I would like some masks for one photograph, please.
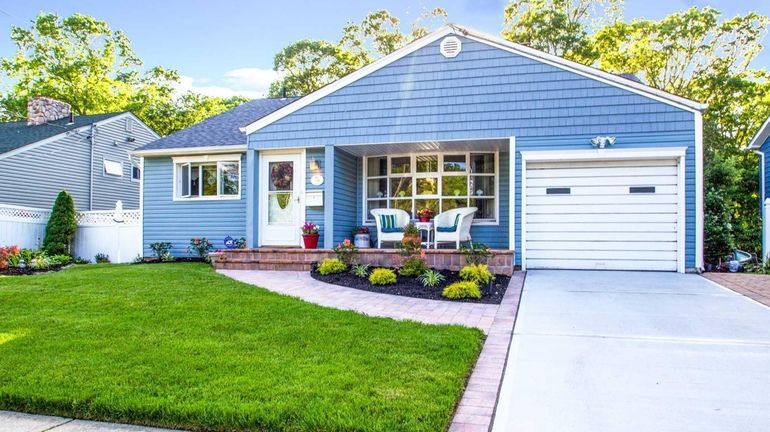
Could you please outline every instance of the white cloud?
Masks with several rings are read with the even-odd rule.
[[[181,76],[179,84],[177,86],[177,94],[181,94],[190,91],[210,96],[223,97],[229,97],[237,95],[252,98],[258,98],[265,97],[268,92],[270,84],[281,76],[271,69],[249,68],[239,68],[233,70],[227,71],[221,79],[222,84],[218,85],[211,84],[213,80],[204,78],[196,78],[188,76]]]

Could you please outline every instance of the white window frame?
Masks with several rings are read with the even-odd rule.
[[[132,182],[141,182],[141,181],[143,174],[141,164],[142,163],[131,161],[131,172],[130,177]],[[134,169],[137,169],[139,173],[139,178],[134,177]]]
[[[220,155],[207,155],[195,156],[173,157],[172,161],[173,182],[172,201],[198,201],[221,200],[238,200],[242,198],[242,171],[241,154],[224,154]],[[186,165],[190,170],[193,165],[201,166],[201,164],[216,164],[217,168],[217,195],[202,195],[200,190],[198,196],[192,196],[189,190],[187,195],[182,195],[182,177],[179,175],[181,167]],[[220,181],[221,166],[228,163],[237,163],[238,167],[238,193],[233,195],[222,195],[220,192],[221,188]],[[199,188],[202,187],[199,183]]]
[[[482,225],[498,226],[500,221],[500,204],[501,200],[499,182],[500,177],[499,156],[499,151],[480,151],[444,151],[398,154],[392,154],[376,155],[363,157],[362,182],[362,210],[361,221],[362,225],[371,226],[375,225],[374,221],[368,217],[368,200],[384,199],[389,207],[389,201],[398,198],[390,196],[390,179],[404,177],[412,177],[412,194],[410,198],[415,212],[414,204],[415,200],[428,199],[435,199],[441,201],[443,197],[451,200],[452,196],[442,196],[442,177],[455,175],[462,176],[467,176],[469,184],[472,177],[477,176],[494,177],[494,196],[487,195],[476,197],[468,184],[467,205],[470,205],[470,198],[490,198],[494,200],[494,219],[474,220],[472,225]],[[471,161],[471,154],[494,154],[494,173],[474,173],[470,171]],[[434,195],[416,195],[416,179],[437,177],[438,181],[437,189],[438,193]],[[466,170],[462,172],[448,171],[444,173],[444,156],[464,155],[466,159]],[[417,173],[416,158],[420,156],[431,156],[436,155],[438,166],[436,172]],[[368,159],[386,157],[386,175],[368,177]],[[382,198],[368,196],[368,181],[377,179],[386,179],[387,188],[386,195]],[[410,157],[410,173],[391,173],[392,166],[391,158]]]
[[[103,159],[103,176],[108,177],[116,178],[120,178],[124,176],[123,167],[123,163],[107,159]],[[108,164],[114,164],[113,167],[119,167],[121,173],[117,174],[109,172],[108,168]]]

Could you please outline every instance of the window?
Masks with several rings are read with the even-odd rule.
[[[175,176],[176,180],[175,193],[175,199],[217,199],[228,198],[235,199],[240,198],[240,155],[230,156],[231,160],[218,157],[184,158],[175,161]]]
[[[140,181],[141,179],[141,167],[136,163],[132,163],[131,172],[132,177],[131,177],[133,181]]]
[[[451,153],[366,157],[364,164],[366,170],[364,187],[366,206],[364,218],[365,222],[373,222],[369,211],[380,208],[397,208],[407,211],[413,218],[419,209],[427,207],[438,213],[460,207],[478,207],[474,221],[483,222],[497,222],[497,201],[496,153],[470,152],[472,153]]]
[[[123,168],[122,163],[108,160],[103,161],[104,170],[104,174],[121,177],[123,176]]]

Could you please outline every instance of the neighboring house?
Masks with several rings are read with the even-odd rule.
[[[762,257],[768,257],[768,240],[767,238],[770,233],[766,232],[763,228],[768,225],[765,219],[767,216],[765,209],[765,202],[768,197],[768,191],[770,191],[770,179],[768,177],[770,158],[766,156],[770,149],[770,118],[768,118],[760,128],[756,134],[749,143],[748,148],[757,153],[760,157],[760,203],[763,225],[762,248]]]
[[[68,190],[73,197],[77,210],[107,210],[115,208],[116,201],[121,200],[125,209],[139,209],[140,203],[141,158],[128,154],[133,150],[160,137],[130,112],[87,115],[72,115],[69,104],[44,97],[29,99],[27,121],[0,123],[0,204],[50,209],[61,190]]]
[[[477,206],[472,238],[495,248],[516,250],[516,262],[526,268],[632,269],[681,271],[703,267],[702,105],[624,78],[451,24],[315,92],[264,116],[242,122],[245,142],[224,146],[212,145],[190,128],[190,141],[163,139],[137,151],[145,160],[144,212],[145,242],[173,241],[175,254],[182,254],[191,236],[206,236],[220,249],[224,236],[245,236],[249,246],[300,246],[299,225],[306,219],[322,226],[322,247],[329,248],[349,237],[354,226],[371,223],[370,209],[394,206],[412,212],[425,205],[440,211],[456,207]]]

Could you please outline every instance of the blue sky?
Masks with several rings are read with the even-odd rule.
[[[27,26],[39,11],[49,11],[64,16],[77,12],[89,14],[105,20],[115,29],[122,29],[132,41],[135,50],[148,66],[160,65],[178,70],[183,76],[182,89],[191,89],[208,94],[226,96],[237,94],[256,97],[263,93],[273,78],[272,59],[275,53],[287,44],[302,38],[337,40],[343,25],[349,21],[359,21],[368,11],[386,8],[408,25],[427,8],[442,6],[448,11],[450,21],[493,34],[499,34],[502,27],[502,14],[506,0],[413,0],[371,1],[367,0],[275,1],[220,0],[216,1],[186,0],[122,1],[88,0],[73,1],[59,0],[39,0],[11,1],[0,1],[0,56],[9,56],[15,51],[7,36],[11,25]],[[626,0],[625,17],[629,19],[637,17],[660,18],[672,12],[694,6],[712,6],[729,16],[753,10],[770,16],[770,0]],[[770,46],[755,61],[755,67],[770,68]],[[770,36],[765,41],[770,45]]]

